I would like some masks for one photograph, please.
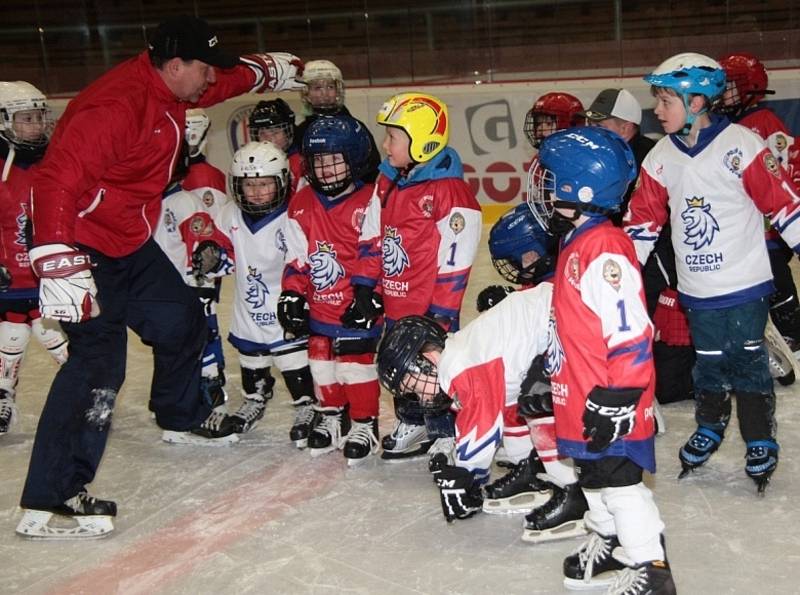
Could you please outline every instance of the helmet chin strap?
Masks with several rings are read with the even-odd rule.
[[[690,103],[690,98],[688,94],[683,94],[682,96],[686,114],[686,122],[681,130],[679,134],[682,136],[688,136],[697,117],[707,112],[707,108],[704,108],[696,114],[691,111],[689,103]]]

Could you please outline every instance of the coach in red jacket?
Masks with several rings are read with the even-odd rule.
[[[211,414],[211,404],[201,399],[200,358],[206,337],[206,328],[200,304],[151,237],[160,211],[162,193],[171,178],[179,154],[187,108],[209,106],[248,91],[275,91],[300,88],[294,77],[302,73],[302,62],[291,54],[279,53],[231,57],[224,53],[217,37],[205,21],[187,16],[171,18],[158,26],[146,51],[112,69],[73,99],[56,127],[47,155],[33,181],[34,247],[29,254],[40,281],[41,315],[62,321],[70,342],[69,361],[57,372],[40,418],[21,506],[31,512],[53,512],[71,516],[116,514],[114,503],[89,497],[84,487],[93,479],[105,447],[115,399],[125,377],[127,325],[153,348],[154,366],[150,405],[167,442],[234,441],[219,430],[219,419]],[[42,528],[40,537],[52,534],[51,527]]]

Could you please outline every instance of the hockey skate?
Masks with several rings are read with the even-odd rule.
[[[685,444],[679,451],[679,458],[682,466],[682,470],[677,479],[682,479],[691,471],[704,464],[719,447],[723,437],[708,428],[699,425],[697,429]]]
[[[428,438],[426,426],[410,424],[397,420],[394,430],[382,439],[382,450],[381,459],[391,462],[404,461],[420,457],[426,454],[434,442]]]
[[[676,589],[668,562],[657,560],[633,566],[626,566],[619,572],[607,591],[607,595],[676,595]]]
[[[620,545],[616,535],[606,537],[593,531],[587,540],[577,548],[563,561],[564,586],[571,590],[587,590],[605,588],[612,584],[618,572],[626,568],[624,564],[612,556],[613,549]]]
[[[534,543],[553,541],[587,535],[587,531],[583,519],[584,514],[589,508],[580,486],[576,483],[562,487],[553,486],[553,495],[546,503],[535,509],[525,517],[524,530],[522,537],[523,541]]]
[[[797,371],[797,361],[792,349],[771,321],[769,318],[765,331],[765,346],[767,350],[769,366],[771,376],[783,386],[788,386],[795,382]]]
[[[765,440],[761,441],[753,441],[747,443],[747,449],[745,457],[746,461],[745,471],[748,476],[753,479],[757,487],[757,492],[759,496],[764,496],[771,477],[777,467],[779,447],[777,443],[771,440]]]
[[[455,437],[442,437],[435,440],[428,450],[429,460],[428,464],[429,472],[435,473],[447,465],[454,465]]]
[[[166,443],[177,444],[212,446],[226,446],[238,442],[239,439],[235,432],[234,424],[230,422],[230,416],[221,411],[213,410],[206,420],[197,428],[187,431],[163,430],[162,439]]]
[[[316,457],[334,450],[344,448],[344,438],[349,430],[350,421],[345,408],[333,407],[315,407],[320,414],[320,421],[308,436],[307,443],[311,456]]]
[[[266,406],[266,397],[259,394],[247,394],[242,403],[236,411],[228,417],[227,423],[231,425],[236,433],[245,433],[255,428],[259,420],[263,418]]]
[[[355,466],[365,461],[369,455],[376,454],[379,446],[378,435],[378,421],[376,417],[371,417],[358,420],[353,420],[349,431],[345,438],[343,450],[349,466]]]
[[[531,451],[531,455],[512,467],[508,473],[484,487],[483,511],[491,514],[528,512],[546,502],[549,498],[550,484],[538,478],[537,474],[545,472],[544,467],[535,452]]]
[[[16,420],[17,414],[17,410],[15,402],[14,395],[8,391],[4,390],[0,390],[0,435],[7,433]]]
[[[309,397],[304,397],[293,403],[295,410],[295,418],[292,426],[290,430],[290,440],[292,440],[297,448],[302,449],[306,448],[309,435],[318,421],[319,415]]]
[[[31,509],[24,509],[24,514],[16,528],[16,533],[22,536],[35,539],[63,540],[76,539],[95,539],[105,537],[114,530],[112,519],[117,513],[116,505],[113,501],[100,500],[90,496],[84,491],[66,501],[63,505],[50,509],[41,510]]]

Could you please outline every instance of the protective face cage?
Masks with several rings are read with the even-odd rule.
[[[438,367],[420,352],[409,363],[406,374],[401,378],[396,393],[408,399],[417,400],[424,411],[440,411],[449,407],[451,400],[441,389],[438,383]]]
[[[348,161],[342,153],[313,153],[306,156],[307,174],[310,183],[315,190],[331,197],[335,197],[344,191],[353,181],[352,169]],[[322,166],[322,177],[317,174],[316,163],[322,163],[323,159],[327,163]],[[341,170],[335,174],[336,169]]]
[[[301,100],[315,113],[326,115],[330,115],[338,113],[344,105],[344,97],[345,93],[343,81],[333,78],[319,78],[308,81],[301,91]],[[332,100],[327,100],[323,103],[312,104],[310,97],[310,91],[312,87],[318,87],[321,85],[331,86],[335,87],[335,94]]]
[[[543,229],[549,230],[549,224],[556,206],[559,201],[555,200],[556,177],[554,172],[544,167],[539,160],[535,160],[528,173],[527,182],[527,202],[536,220]],[[574,205],[567,203],[569,207]]]
[[[274,123],[260,125],[256,123],[250,125],[249,129],[250,139],[253,141],[260,141],[264,140],[275,143],[273,138],[260,139],[259,133],[263,130],[273,130],[277,132],[283,132],[286,139],[285,146],[280,146],[276,144],[281,150],[286,151],[292,144],[294,140],[294,131],[295,127],[293,123],[285,122]]]
[[[554,132],[557,128],[557,117],[553,115],[544,113],[532,109],[527,112],[523,127],[523,131],[528,141],[534,148],[538,148],[546,136],[538,132],[542,127],[546,125],[552,129],[551,132]]]
[[[19,149],[35,151],[46,147],[48,143],[54,127],[54,123],[50,109],[46,107],[36,107],[30,106],[14,110],[4,108],[0,108],[0,115],[2,118],[3,126],[0,133],[7,141]],[[14,120],[24,117],[20,112],[37,112],[41,120],[41,134],[33,138],[22,138],[14,129]],[[17,126],[21,125],[17,122]]]
[[[514,259],[508,258],[492,258],[492,263],[496,271],[508,282],[514,284],[528,285],[534,283],[540,275],[539,273],[540,263],[546,258],[540,255],[538,260],[530,265],[523,267],[521,263]]]
[[[251,176],[246,177],[240,176],[232,176],[230,179],[230,191],[240,209],[244,212],[254,216],[262,216],[267,215],[276,211],[285,203],[288,190],[288,185],[284,179],[279,176],[261,176],[257,177]],[[245,180],[263,180],[269,178],[273,179],[275,183],[275,192],[273,197],[268,201],[259,204],[252,202],[246,197],[244,187]],[[262,192],[266,191],[266,186],[259,190]]]

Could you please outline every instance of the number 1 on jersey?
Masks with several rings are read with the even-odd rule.
[[[622,332],[629,331],[630,327],[627,322],[626,317],[625,302],[621,298],[617,303],[617,307],[619,311],[620,317],[620,324],[617,331]]]

